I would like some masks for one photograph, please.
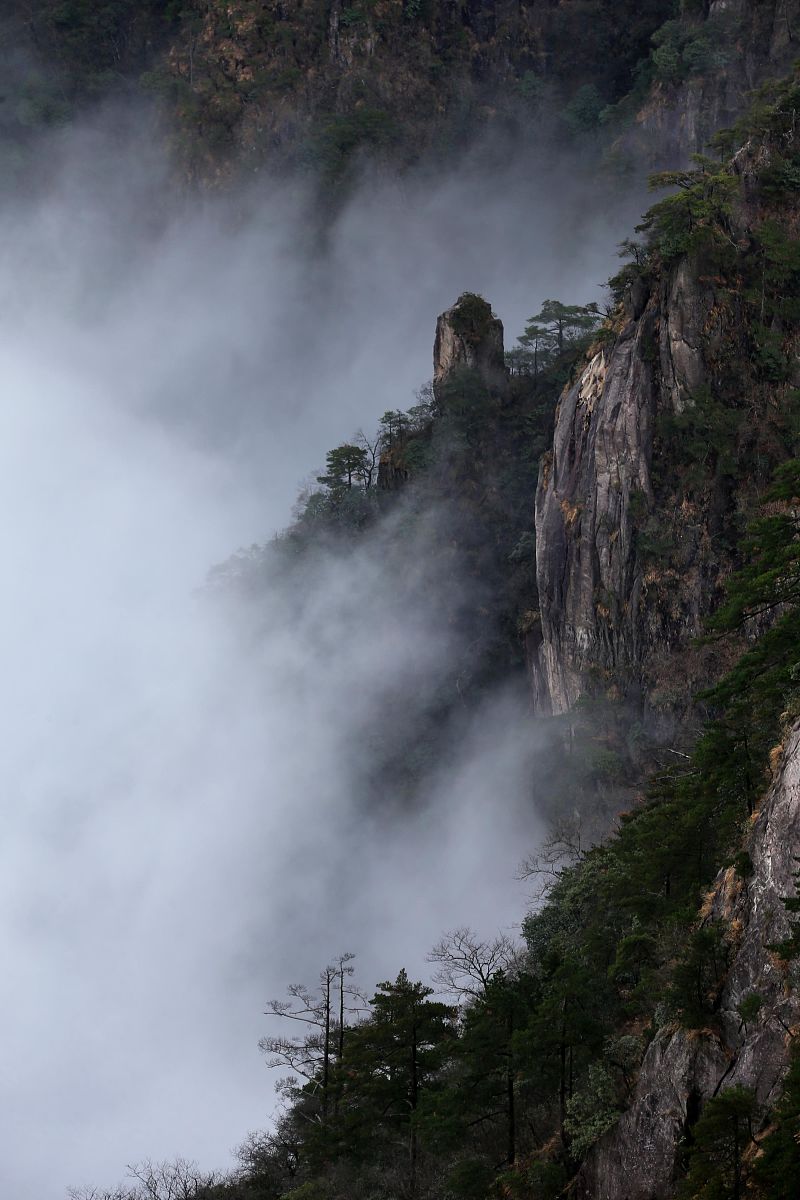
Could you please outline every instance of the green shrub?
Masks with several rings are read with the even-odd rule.
[[[594,1143],[617,1123],[620,1114],[614,1082],[606,1065],[601,1062],[590,1065],[583,1087],[568,1101],[565,1129],[570,1139],[570,1151],[577,1160],[582,1159]]]
[[[715,1010],[718,991],[727,967],[727,946],[724,939],[724,932],[721,924],[710,924],[693,931],[686,955],[676,966],[668,999],[671,1008],[685,1027],[692,1029],[705,1027],[710,1021]]]
[[[485,1200],[495,1177],[495,1171],[486,1161],[479,1158],[464,1159],[455,1165],[448,1174],[447,1185],[448,1193],[460,1200]]]
[[[745,1195],[746,1151],[753,1138],[753,1124],[757,1110],[755,1097],[750,1090],[740,1087],[727,1088],[707,1103],[701,1117],[692,1131],[692,1147],[687,1175],[678,1190],[680,1200],[731,1200]]]
[[[330,118],[312,143],[312,156],[325,170],[330,177],[339,178],[355,153],[363,148],[379,149],[389,146],[398,134],[392,117],[387,111],[365,107],[348,115],[336,115]]]
[[[365,13],[356,8],[352,7],[348,7],[342,9],[339,15],[339,24],[347,29],[364,23],[366,19]]]
[[[451,311],[450,322],[454,330],[469,344],[475,346],[481,343],[491,328],[494,318],[491,306],[483,297],[475,293],[465,292],[459,298]]]
[[[564,118],[569,128],[576,134],[593,131],[599,126],[601,114],[606,106],[596,87],[590,83],[581,87],[566,107],[564,111]]]
[[[682,77],[682,62],[680,53],[676,46],[670,43],[666,43],[653,51],[652,58],[658,78],[670,82],[676,81]]]

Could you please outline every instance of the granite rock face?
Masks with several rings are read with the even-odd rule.
[[[628,324],[611,353],[598,350],[574,386],[561,398],[552,450],[541,466],[536,506],[537,575],[543,636],[534,673],[542,710],[557,713],[570,709],[582,692],[584,671],[598,663],[634,662],[639,654],[637,613],[643,585],[636,558],[630,496],[651,491],[649,474],[655,395],[653,372],[643,353],[643,342],[652,336],[652,315]]]
[[[439,316],[437,322],[433,358],[434,373],[433,380],[434,389],[459,370],[475,372],[491,392],[503,392],[507,386],[508,376],[504,359],[504,334],[502,322],[495,316],[489,304],[479,296],[466,293],[454,305]]]
[[[703,653],[692,648],[706,614],[718,604],[727,561],[711,546],[714,514],[696,503],[680,513],[654,494],[653,475],[663,464],[653,456],[658,420],[674,418],[696,402],[709,374],[708,359],[715,351],[716,292],[686,259],[661,280],[649,285],[640,277],[630,286],[614,341],[595,348],[576,381],[562,396],[556,417],[553,447],[541,463],[536,502],[536,532],[539,627],[528,646],[529,675],[536,710],[544,715],[568,712],[586,691],[609,691],[629,700],[655,736],[669,738],[691,705],[691,695],[710,682]],[[669,558],[645,543],[670,537]]]
[[[706,381],[707,374],[704,363],[704,351],[708,346],[708,318],[713,309],[715,297],[712,289],[699,283],[694,277],[688,260],[682,260],[669,283],[663,310],[660,341],[661,393],[664,404],[679,413],[692,401],[692,397]]]
[[[771,1105],[778,1099],[788,1060],[788,1042],[800,1019],[797,991],[790,988],[785,968],[767,947],[789,936],[789,923],[782,899],[795,894],[793,878],[800,839],[800,722],[788,737],[775,780],[754,820],[746,843],[754,870],[743,880],[730,867],[720,873],[704,907],[703,920],[724,925],[732,959],[718,1002],[713,1032],[662,1028],[646,1052],[631,1105],[614,1128],[592,1150],[579,1175],[576,1190],[578,1200],[668,1200],[673,1194],[681,1137],[700,1115],[704,1103],[726,1088],[738,1085],[753,1090],[760,1105]],[[742,1001],[757,992],[763,1003],[757,1018],[745,1025],[737,1010]]]

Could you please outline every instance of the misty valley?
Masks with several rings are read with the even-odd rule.
[[[793,0],[458,0],[7,0],[0,15],[0,337],[4,511],[2,837],[2,1198],[32,1200],[796,1200],[800,1193],[800,5]]]

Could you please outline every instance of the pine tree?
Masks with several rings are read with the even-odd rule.
[[[733,1087],[722,1092],[708,1103],[692,1132],[693,1145],[687,1174],[679,1191],[680,1200],[741,1200],[745,1193],[744,1154],[753,1137],[753,1125],[757,1105],[753,1093],[743,1087]]]
[[[563,353],[568,344],[584,334],[591,332],[599,325],[602,319],[596,303],[585,305],[566,305],[557,300],[546,299],[539,313],[531,317],[527,325],[523,337],[519,339],[522,344],[540,345],[544,351],[555,346],[559,355]]]
[[[371,1001],[370,1016],[349,1032],[345,1058],[333,1075],[338,1099],[337,1110],[326,1131],[320,1131],[314,1155],[323,1160],[343,1153],[372,1160],[404,1146],[408,1189],[414,1195],[419,1154],[418,1112],[422,1098],[431,1089],[440,1086],[439,1074],[454,1046],[456,1008],[430,999],[433,990],[419,982],[412,982],[403,969],[394,981],[381,983]]]
[[[756,1160],[753,1175],[760,1200],[795,1200],[800,1194],[800,1047],[794,1045],[789,1070],[785,1079],[783,1095],[772,1114],[772,1119],[778,1125],[761,1143],[761,1153]]]

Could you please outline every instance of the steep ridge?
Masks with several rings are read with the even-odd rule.
[[[542,463],[536,506],[537,567],[542,634],[538,655],[532,659],[533,685],[539,711],[559,713],[573,706],[582,691],[582,671],[585,667],[635,661],[641,652],[638,613],[643,585],[636,557],[630,505],[632,491],[652,495],[649,473],[652,444],[655,384],[651,365],[644,358],[642,344],[651,335],[655,316],[651,307],[647,321],[628,322],[610,356],[600,349],[560,404],[553,448]],[[600,588],[612,599],[613,610],[604,609],[599,598]]]
[[[755,446],[770,447],[778,462],[794,442],[772,436],[795,404],[797,379],[796,276],[775,277],[776,246],[784,266],[796,263],[797,192],[783,181],[787,160],[797,154],[791,86],[770,118],[764,110],[738,131],[745,144],[716,180],[732,201],[715,200],[702,210],[705,232],[699,235],[698,204],[688,242],[675,243],[677,201],[661,202],[645,225],[651,243],[650,269],[642,271],[642,254],[621,285],[612,339],[591,348],[587,364],[560,400],[552,452],[542,460],[536,504],[537,574],[541,625],[529,666],[538,710],[564,714],[586,695],[620,694],[656,736],[673,737],[688,721],[692,691],[710,682],[725,664],[712,650],[691,645],[720,601],[724,580],[736,562],[734,531],[745,516],[763,512]],[[741,857],[748,867],[724,866],[706,897],[695,930],[721,932],[726,964],[719,987],[703,992],[707,1026],[690,1028],[659,1015],[629,1103],[617,1125],[592,1148],[576,1179],[575,1194],[583,1200],[666,1200],[676,1194],[699,1116],[707,1102],[734,1089],[744,1089],[761,1114],[773,1108],[781,1093],[800,1008],[791,973],[773,949],[791,932],[784,900],[794,895],[800,828],[800,723],[796,722],[770,757],[775,780],[749,825]],[[670,180],[695,193],[687,206],[712,195],[714,168],[706,162],[697,173]],[[753,286],[753,249],[759,244],[763,271],[760,286]],[[691,442],[695,465],[688,473],[679,439]],[[768,346],[782,355],[780,370],[765,366]],[[752,623],[744,631],[751,644],[764,630]],[[778,307],[769,301],[771,273]],[[739,373],[729,374],[735,354]]]
[[[658,204],[643,225],[651,244],[632,248],[635,259],[614,282],[619,303],[614,319],[558,407],[552,451],[542,459],[536,502],[537,579],[540,624],[529,646],[530,675],[538,712],[566,713],[582,695],[613,692],[626,700],[652,733],[668,739],[691,714],[691,697],[725,666],[714,648],[693,646],[706,616],[718,606],[741,532],[775,464],[789,451],[793,416],[797,314],[782,298],[789,278],[757,280],[759,254],[764,270],[791,245],[796,199],[792,187],[772,184],[795,144],[792,128],[749,141],[728,167],[708,165],[664,179],[682,186],[684,195]],[[784,248],[764,248],[773,234]]]
[[[800,1018],[800,998],[771,947],[788,936],[790,927],[783,899],[795,894],[796,853],[800,843],[800,722],[788,737],[774,782],[755,817],[746,841],[753,873],[742,879],[731,866],[721,871],[703,906],[702,923],[723,922],[733,959],[717,1004],[715,1031],[689,1031],[669,1025],[659,1031],[646,1052],[632,1102],[616,1128],[593,1149],[577,1180],[576,1196],[586,1200],[668,1200],[674,1193],[681,1142],[703,1104],[726,1088],[739,1086],[752,1090],[759,1105],[773,1106],[778,1098],[788,1058],[789,1045]],[[762,1003],[755,1020],[745,1021],[739,1010],[743,1002],[756,994]]]
[[[537,575],[542,639],[530,661],[533,689],[539,712],[562,713],[572,707],[598,672],[629,696],[654,689],[667,657],[684,651],[701,631],[702,618],[719,600],[719,581],[730,556],[711,555],[709,514],[698,509],[679,534],[680,573],[665,562],[645,562],[640,535],[643,521],[658,504],[652,479],[654,441],[659,414],[680,414],[709,376],[705,356],[706,331],[721,300],[714,287],[700,282],[698,266],[685,261],[654,284],[650,295],[642,278],[628,292],[614,345],[597,348],[579,378],[560,401],[552,450],[542,461],[536,504]],[[707,680],[699,662],[686,676],[687,695]]]

